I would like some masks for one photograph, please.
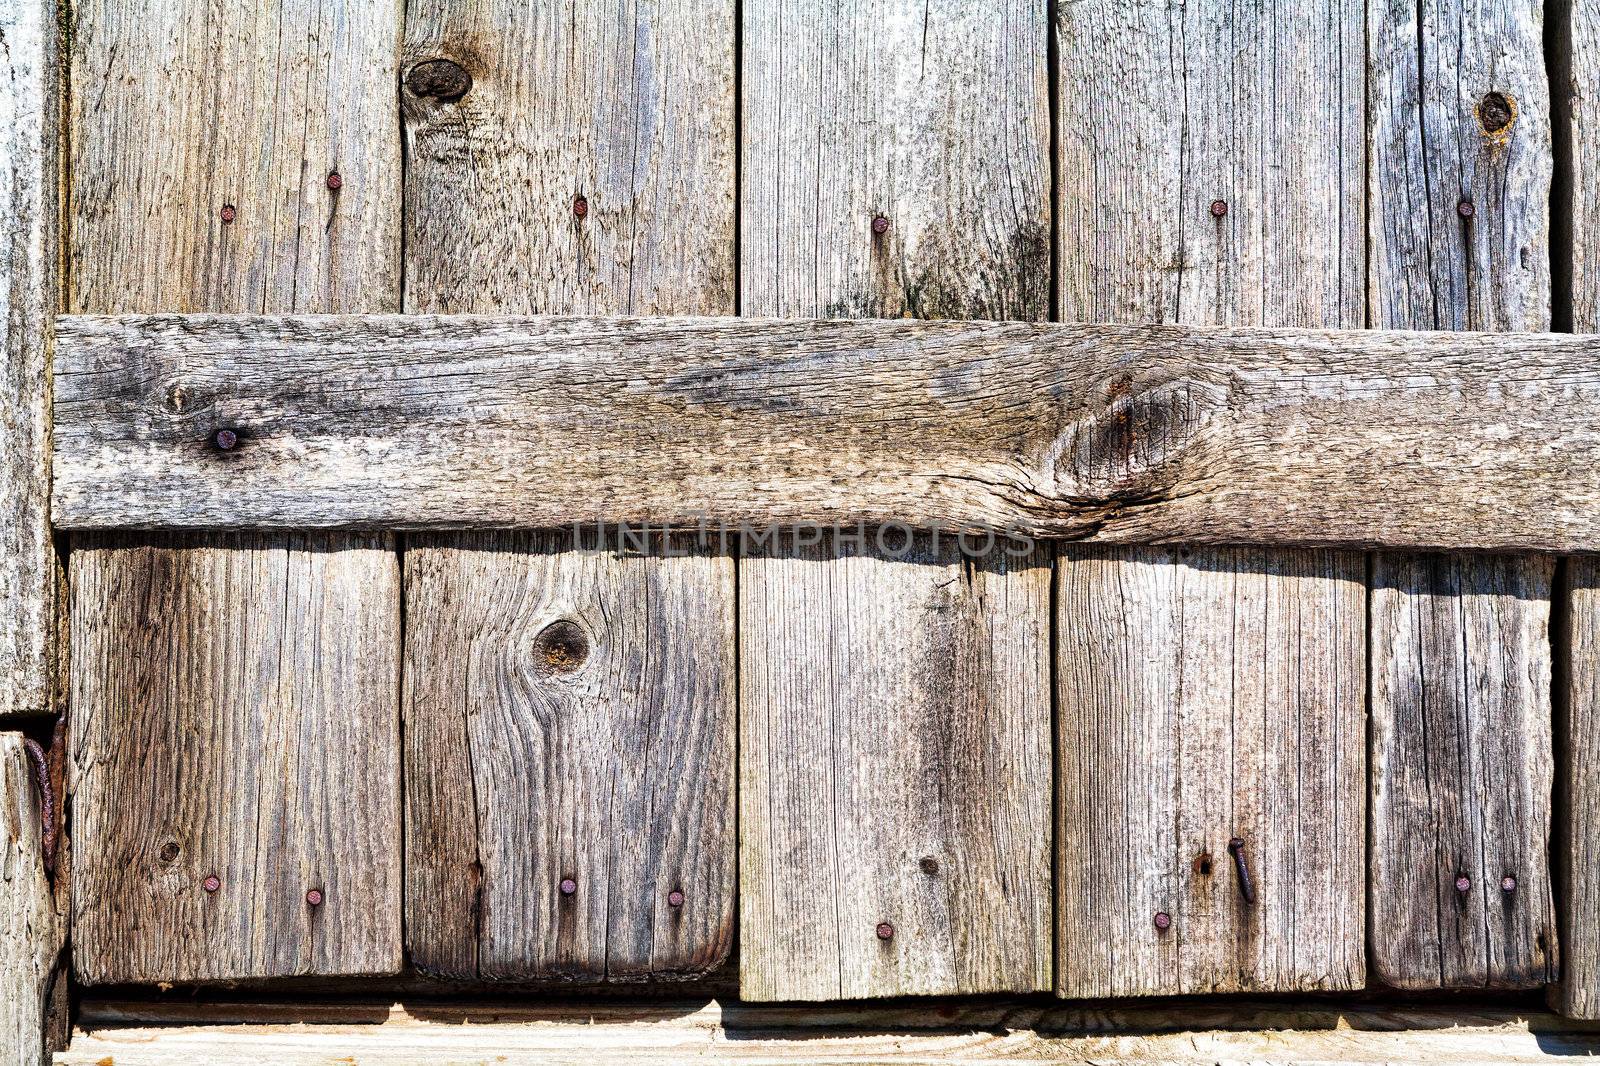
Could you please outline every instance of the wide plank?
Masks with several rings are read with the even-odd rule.
[[[58,567],[51,538],[49,498],[49,331],[57,308],[58,56],[55,0],[13,0],[0,9],[0,321],[6,323],[0,363],[0,512],[7,517],[0,525],[0,718],[51,711],[57,676]]]
[[[1034,990],[1050,987],[1048,548],[1022,544],[1013,556],[979,538],[969,545],[892,528],[746,543],[740,568],[741,835],[740,979],[744,999],[825,999]],[[741,292],[745,315],[1029,320],[1047,317],[1049,286],[1048,40],[1044,6],[1022,0],[917,0],[821,5],[795,0],[759,0],[742,5]],[[830,380],[861,357],[840,350],[791,362],[780,374],[810,395],[768,396],[797,410],[843,410]],[[782,444],[785,467],[828,452],[854,453],[861,438],[841,424],[828,437]],[[923,436],[923,425],[895,421],[890,387],[878,412],[885,435]],[[744,446],[728,453],[731,469],[764,461]],[[836,497],[854,476],[840,472],[824,491]],[[975,367],[973,399],[994,379]],[[773,481],[758,491],[769,499],[789,489]],[[736,418],[766,421],[760,409]]]
[[[1522,557],[1450,558],[1375,558],[1371,596],[1371,964],[1380,981],[1404,987],[1538,986],[1555,977],[1557,952],[1548,851],[1551,815],[1550,562]],[[1465,2],[1374,3],[1368,22],[1370,322],[1383,329],[1538,331],[1551,328],[1550,203],[1553,156],[1541,0],[1520,0],[1488,6]],[[1584,407],[1575,394],[1562,404],[1570,415]],[[1474,484],[1477,471],[1462,471],[1463,484]]]
[[[458,535],[411,539],[406,552],[407,947],[414,966],[436,978],[622,981],[683,979],[718,968],[732,950],[735,907],[735,734],[734,563],[721,548],[571,531],[536,535]],[[407,5],[401,100],[407,149],[406,312],[716,315],[735,311],[735,6],[731,0],[559,5],[503,0],[415,0]],[[438,380],[474,375],[470,350],[456,349]],[[537,432],[515,445],[522,458],[556,458]]]
[[[1365,560],[1354,552],[1190,547],[1175,550],[1062,548],[1058,565],[1057,990],[1073,997],[1354,988],[1364,983]],[[1060,319],[1230,326],[1350,327],[1364,325],[1363,128],[1364,59],[1360,0],[1238,5],[1222,0],[1100,0],[1061,6],[1056,27],[1061,113],[1077,116],[1059,127],[1058,264]],[[1242,869],[1228,845],[1240,840]],[[1280,496],[1276,510],[1299,508]],[[1274,446],[1298,448],[1298,435]]]
[[[56,368],[56,523],[71,526],[385,527],[564,526],[574,522],[908,522],[1113,542],[1282,543],[1586,550],[1600,543],[1600,380],[1595,337],[962,322],[159,315],[61,320]],[[237,447],[217,447],[219,429],[237,433]]]
[[[73,553],[72,762],[76,971],[91,981],[198,980],[395,971],[400,967],[399,566],[391,538],[315,535],[79,540]],[[400,0],[331,5],[308,0],[76,0],[71,6],[67,305],[79,312],[383,312],[400,310],[401,152],[395,97],[402,7]],[[179,388],[168,401],[185,410],[202,399]],[[278,372],[264,352],[259,370]]]
[[[46,1047],[50,1001],[59,975],[58,961],[67,926],[58,916],[44,852],[45,834],[40,815],[41,797],[34,782],[38,768],[26,751],[24,738],[18,733],[0,733],[0,1061],[27,1066],[43,1066],[51,1060]]]

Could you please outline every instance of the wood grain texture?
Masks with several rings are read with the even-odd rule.
[[[1057,609],[1060,656],[1058,931],[1061,993],[1073,997],[1358,988],[1363,984],[1365,732],[1363,726],[1365,567],[1360,554],[1242,549],[1199,553],[1153,549],[1112,552],[1073,548],[1062,552]],[[1254,899],[1248,901],[1229,844],[1241,838]]]
[[[400,880],[398,576],[392,544],[385,538],[273,538],[226,536],[172,543],[109,534],[81,542],[72,554],[73,729],[69,785],[74,798],[74,970],[85,983],[221,980],[257,976],[393,972],[400,963]]]
[[[413,963],[431,973],[502,979],[550,977],[622,980],[704,973],[728,955],[733,935],[733,800],[734,724],[733,569],[727,558],[677,544],[669,554],[622,555],[618,538],[566,533],[413,540],[407,558],[407,603],[413,606],[407,644],[408,937]]]
[[[5,324],[4,345],[0,352],[0,513],[7,517],[0,525],[0,717],[51,711],[57,670],[57,566],[49,524],[49,333],[57,306],[58,71],[56,5],[52,0],[15,0],[0,10],[0,318]]]
[[[353,1060],[374,1065],[568,1062],[586,1058],[621,1063],[996,1063],[1027,1060],[1066,1063],[1182,1062],[1362,1063],[1441,1062],[1544,1063],[1600,1052],[1600,1036],[1589,1026],[1537,1011],[1346,1008],[1233,1001],[1201,1006],[1046,1007],[1009,1001],[944,1006],[797,1007],[672,1000],[645,1005],[410,1007],[385,1003],[170,1005],[87,1002],[63,1066],[158,1066],[201,1059],[224,1066],[252,1066],[265,1056],[285,1066],[333,1066]]]
[[[397,970],[400,962],[399,567],[390,539],[320,536],[84,541],[76,553],[73,766],[77,836],[74,967],[90,981],[211,979]],[[221,0],[87,0],[72,5],[69,306],[81,311],[383,312],[399,310],[401,151],[395,107],[401,3]],[[222,879],[215,894],[200,887],[211,873]],[[304,897],[314,887],[325,894],[317,908]]]
[[[507,980],[615,981],[686,978],[715,969],[731,952],[735,904],[734,564],[726,552],[624,550],[615,536],[576,548],[567,536],[483,536],[414,540],[407,553],[408,947],[414,964],[432,975]],[[734,311],[734,4],[664,0],[633,5],[530,5],[502,0],[407,5],[404,111],[407,149],[407,312],[730,314]],[[441,61],[457,63],[472,83],[460,96],[418,73]],[[473,354],[457,348],[439,368],[443,376],[471,379]],[[555,442],[518,442],[519,464],[540,455],[561,464]]]
[[[741,995],[747,999],[824,999],[1045,989],[1050,984],[1048,549],[964,559],[949,536],[899,555],[905,531],[888,530],[888,539],[750,548],[741,562]],[[1049,312],[1048,40],[1043,6],[1016,0],[804,3],[763,0],[742,5],[741,285],[745,315],[1042,320]],[[753,426],[783,407],[837,415],[850,406],[838,374],[874,358],[849,342],[787,364],[756,394],[725,409]],[[901,459],[947,429],[959,434],[961,401],[940,380],[901,395],[937,396],[938,414],[909,421],[894,412],[896,387],[884,380],[862,394],[863,411]],[[792,488],[771,476],[812,456],[865,456],[859,431],[839,423],[823,438],[763,434],[785,457],[758,475],[765,502],[791,498]],[[971,401],[994,386],[1005,358],[997,348],[994,363],[955,371]],[[728,474],[768,466],[742,445],[726,450]],[[863,468],[828,474],[824,494],[839,503]],[[731,365],[701,361],[720,405]],[[957,486],[951,481],[918,489],[936,500]],[[812,378],[801,397],[779,384]]]
[[[1066,996],[1353,988],[1363,983],[1365,565],[1352,554],[1188,548],[1177,551],[1063,551],[1058,571],[1058,991]],[[1056,25],[1061,112],[1057,226],[1060,315],[1065,320],[1327,327],[1364,325],[1362,17],[1358,0],[1246,6],[1204,0],[1183,4],[1098,2],[1064,5]],[[1256,899],[1246,903],[1228,844],[1240,837]],[[1276,438],[1278,450],[1299,448],[1299,434]],[[1193,528],[1162,539],[1200,539]]]
[[[1600,462],[1600,341],[1596,337],[1026,324],[674,319],[139,316],[62,319],[57,329],[55,522],[62,526],[481,527],[634,521],[692,527],[700,521],[899,521],[1113,542],[1259,543],[1591,550],[1600,542],[1600,491],[1589,472]],[[212,445],[215,429],[233,426],[242,443],[229,452]]]
[[[1372,597],[1372,962],[1381,980],[1406,987],[1538,985],[1555,975],[1556,954],[1547,853],[1550,828],[1549,563],[1524,558],[1470,559],[1377,559]],[[1371,261],[1369,312],[1373,326],[1391,329],[1544,330],[1551,326],[1549,216],[1553,150],[1540,3],[1534,0],[1490,6],[1421,0],[1369,4],[1369,197]],[[1509,875],[1518,882],[1514,894],[1502,894],[1499,883]],[[1464,895],[1454,888],[1459,875],[1471,885]]]
[[[27,756],[20,733],[0,733],[0,960],[0,1060],[22,1066],[43,1066],[51,1060],[46,1050],[47,1018],[65,927],[58,919],[52,888],[46,873],[34,767]]]

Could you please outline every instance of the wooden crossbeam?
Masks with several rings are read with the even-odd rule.
[[[54,522],[65,528],[407,528],[552,527],[604,521],[687,528],[700,523],[895,523],[1107,542],[1237,543],[1581,551],[1600,543],[1600,337],[956,322],[506,317],[155,315],[59,318],[55,379]]]

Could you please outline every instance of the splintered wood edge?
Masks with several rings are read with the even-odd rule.
[[[60,318],[56,367],[55,523],[62,528],[551,528],[605,521],[684,529],[699,525],[892,524],[1107,542],[1581,551],[1600,545],[1600,382],[1594,374],[1600,338],[1565,335],[1239,329],[969,322],[508,317],[158,315]]]

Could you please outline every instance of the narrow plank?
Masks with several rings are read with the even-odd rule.
[[[74,966],[87,981],[193,980],[393,971],[400,966],[399,565],[389,537],[282,536],[84,540],[75,554],[72,764],[75,818]],[[399,310],[401,153],[395,112],[400,0],[355,5],[235,0],[84,0],[73,5],[70,108],[69,305],[80,312],[379,312]],[[164,396],[171,411],[203,411],[215,398],[179,387]]]
[[[399,700],[397,574],[388,538],[340,538],[338,542],[222,535],[181,542],[109,534],[83,540],[72,554],[73,734],[74,855],[73,942],[75,971],[89,984],[394,971],[400,962],[399,735],[393,724]]]
[[[1547,853],[1550,828],[1549,562],[1509,556],[1498,559],[1378,558],[1371,592],[1372,736],[1370,900],[1372,968],[1381,981],[1402,987],[1531,986],[1553,978],[1558,961]],[[1488,8],[1466,3],[1369,4],[1369,114],[1370,320],[1384,329],[1546,330],[1551,322],[1549,216],[1553,148],[1539,0],[1520,0]],[[1513,893],[1500,889],[1506,877],[1516,880]]]
[[[368,1064],[491,1062],[506,1056],[519,1063],[568,1062],[585,1056],[622,1063],[734,1062],[909,1063],[1044,1061],[1067,1063],[1160,1062],[1263,1062],[1286,1063],[1441,1062],[1538,1063],[1600,1053],[1600,1036],[1591,1027],[1539,1011],[1289,1005],[1240,1001],[1199,1006],[1040,1007],[1035,1003],[954,1004],[933,1012],[924,1007],[794,1007],[671,1000],[644,1005],[516,1006],[412,1009],[388,1003],[169,1005],[87,1002],[63,1066],[98,1066],[110,1057],[119,1066],[151,1066],[202,1059],[225,1066],[259,1063],[263,1054],[288,1066],[323,1066],[355,1060]]]
[[[407,553],[407,940],[412,962],[428,974],[456,978],[610,981],[686,978],[715,969],[731,952],[734,920],[734,566],[726,552],[697,545],[629,551],[614,537],[532,536],[435,537],[411,541]],[[528,5],[505,0],[429,1],[407,5],[404,107],[407,146],[407,312],[731,314],[734,308],[734,4],[665,0],[638,5]],[[458,347],[438,367],[440,375],[471,380],[475,357]],[[529,450],[526,437],[514,464],[560,458],[555,439]],[[569,470],[587,480],[599,474],[573,454]],[[529,489],[503,480],[507,500]]]
[[[0,693],[0,718],[51,711],[57,673],[57,568],[49,522],[49,331],[57,308],[58,60],[55,0],[15,0],[0,11],[0,243],[0,319],[5,322],[4,346],[0,353],[0,510],[7,518],[0,526]]]
[[[1072,997],[1355,988],[1364,983],[1364,560],[1352,553],[1188,549],[1063,550],[1058,567],[1058,992]],[[1060,126],[1057,236],[1061,319],[1241,326],[1363,326],[1363,128],[1362,16],[1358,0],[1247,6],[1204,0],[1183,4],[1099,2],[1065,6],[1056,24],[1061,113],[1076,116]],[[1130,469],[1164,429],[1137,424],[1120,436]],[[1298,508],[1282,469],[1256,505],[1280,513]],[[1253,897],[1247,899],[1229,842],[1239,839]],[[1271,434],[1276,451],[1297,451],[1308,434]],[[1321,390],[1304,376],[1294,386],[1324,415]],[[1160,539],[1206,540],[1203,520]],[[1385,509],[1371,539],[1390,537],[1388,495]]]
[[[1600,693],[1600,565],[1586,557],[1570,559],[1557,571],[1563,582],[1556,601],[1566,609],[1551,620],[1556,641],[1554,670],[1558,744],[1556,793],[1558,906],[1561,943],[1560,983],[1551,992],[1551,1004],[1563,1014],[1577,1018],[1600,1019],[1600,879],[1589,859],[1600,852]],[[1553,315],[1560,327],[1588,333],[1600,329],[1600,174],[1596,170],[1600,144],[1600,5],[1559,0],[1547,6],[1546,17],[1551,20],[1551,80],[1556,123],[1553,131],[1558,166],[1553,203],[1555,293]]]
[[[0,733],[0,844],[4,850],[0,854],[0,1060],[22,1066],[43,1066],[51,1060],[46,1048],[49,1009],[65,927],[57,916],[52,888],[46,872],[38,793],[34,782],[36,769],[26,753],[20,733]]]
[[[809,546],[807,534],[747,549],[740,567],[741,840],[740,953],[743,999],[823,999],[1048,989],[1050,982],[1048,548],[1024,544],[1016,555],[919,536],[889,527],[885,539],[829,535]],[[1012,0],[809,4],[761,0],[743,5],[741,277],[745,315],[1043,320],[1049,312],[1048,40],[1044,6]],[[706,363],[705,398],[767,437],[791,470],[828,454],[863,472],[885,459],[914,480],[922,446],[947,432],[965,436],[962,413],[1010,373],[1011,344],[906,392],[884,378],[852,400],[846,380],[878,359],[853,341],[863,327],[839,326],[811,357],[770,362],[758,405],[738,400],[734,362]],[[893,522],[905,513],[842,514],[855,474],[838,469],[811,483],[824,493],[822,518]],[[800,487],[769,480],[776,470],[747,437],[718,464],[759,474],[764,505]],[[835,424],[825,438],[780,432],[771,417],[785,407],[834,419],[854,408],[863,418]],[[993,500],[1017,483],[1013,454],[971,485]],[[896,397],[933,401],[926,418],[904,421]],[[918,486],[933,501],[963,492],[954,478]],[[893,361],[917,358],[913,347],[894,344]],[[879,433],[896,458],[867,443]]]
[[[983,323],[657,319],[137,316],[62,319],[57,328],[55,522],[70,527],[555,527],[577,522],[905,522],[1119,543],[1162,541],[1584,551],[1600,543],[1600,417],[1597,337]],[[237,432],[237,447],[218,449],[216,431]]]

